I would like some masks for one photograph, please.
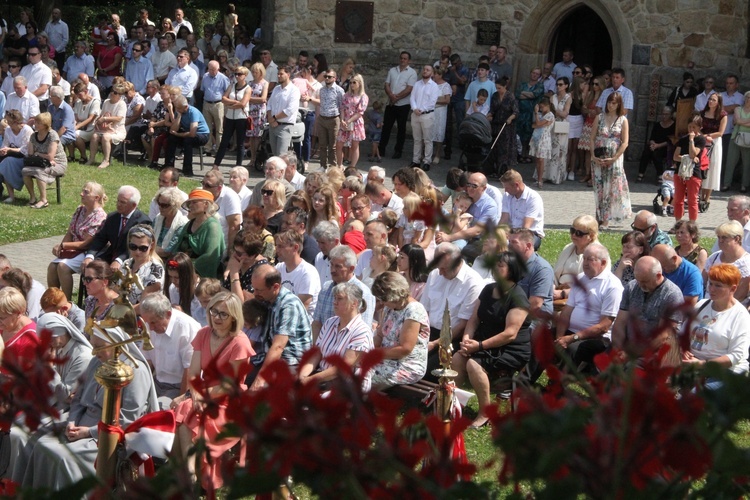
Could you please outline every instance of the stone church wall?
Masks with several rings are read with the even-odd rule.
[[[269,0],[273,5],[273,58],[279,62],[303,49],[312,53],[325,52],[330,64],[338,66],[348,57],[354,58],[365,79],[367,92],[372,99],[384,100],[383,84],[388,68],[398,63],[398,55],[401,50],[411,51],[414,68],[437,60],[441,45],[450,45],[468,65],[474,66],[479,55],[486,53],[487,47],[475,45],[476,29],[471,23],[477,20],[502,21],[501,44],[507,46],[514,69],[514,83],[525,80],[531,68],[541,65],[545,61],[557,27],[571,10],[584,5],[594,10],[602,19],[612,38],[613,66],[622,66],[627,72],[626,85],[636,93],[636,108],[630,117],[634,133],[628,155],[631,160],[640,154],[640,146],[646,137],[649,87],[653,74],[661,77],[661,104],[674,86],[680,83],[683,71],[690,70],[699,79],[709,74],[717,76],[717,86],[723,86],[723,76],[730,72],[740,75],[741,90],[750,90],[750,59],[745,57],[750,19],[747,0],[571,0],[534,0],[461,2],[438,0],[375,0],[373,38],[370,44],[334,43],[336,0]],[[636,51],[650,55],[642,64],[634,64],[633,55]]]

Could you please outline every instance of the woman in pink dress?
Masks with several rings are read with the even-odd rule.
[[[359,157],[359,142],[365,139],[364,114],[368,105],[369,99],[365,92],[365,87],[363,79],[361,75],[357,74],[351,79],[349,91],[344,94],[341,107],[341,123],[338,134],[336,147],[337,165],[343,169],[343,161],[344,147],[350,147],[350,152],[349,158],[351,167],[356,167]]]
[[[224,430],[228,400],[226,385],[221,380],[231,374],[241,389],[247,389],[244,384],[250,357],[255,354],[248,338],[241,330],[244,324],[241,299],[231,292],[220,292],[210,300],[207,310],[208,326],[198,331],[192,343],[194,352],[188,372],[190,389],[187,393],[174,399],[172,403],[178,426],[176,435],[174,453],[180,453],[186,459],[191,472],[195,473],[195,455],[188,456],[188,451],[199,434],[205,439],[208,452],[212,458],[210,462],[203,456],[201,483],[207,490],[221,487],[223,483],[220,457],[239,441],[235,438],[217,440],[217,436]],[[216,417],[206,417],[201,427],[201,412],[205,409],[205,394],[220,405]],[[208,378],[197,386],[193,381],[200,376]]]

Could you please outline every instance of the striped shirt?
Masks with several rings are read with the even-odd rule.
[[[326,361],[326,357],[335,355],[343,357],[347,350],[362,352],[368,352],[374,348],[372,331],[358,313],[344,328],[339,331],[340,318],[336,315],[330,318],[324,323],[315,345],[321,349],[322,360],[319,365],[319,370],[324,370],[330,367],[330,363]],[[370,378],[369,373],[363,381],[363,390],[368,391],[370,387]]]
[[[274,303],[270,305],[263,336],[265,350],[252,358],[253,364],[257,366],[261,365],[276,336],[283,335],[288,337],[288,341],[281,354],[281,359],[291,366],[297,366],[304,352],[310,349],[312,342],[312,336],[310,320],[302,302],[297,296],[287,289],[282,287]]]

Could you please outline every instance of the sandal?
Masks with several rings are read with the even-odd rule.
[[[41,202],[43,201],[40,201],[31,206],[31,208],[34,209],[41,209],[48,208],[49,206],[49,202],[47,201]]]
[[[585,183],[591,181],[591,177],[590,175],[586,175],[585,177],[580,180],[579,179],[579,183]]]
[[[636,181],[636,182],[640,183],[643,182],[644,178],[644,174],[638,174]]]

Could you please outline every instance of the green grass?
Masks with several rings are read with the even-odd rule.
[[[68,165],[67,173],[61,180],[62,202],[59,206],[56,202],[55,184],[50,184],[47,189],[47,198],[50,203],[48,208],[41,210],[35,210],[28,207],[29,196],[27,190],[17,191],[15,205],[1,205],[0,245],[26,241],[64,234],[67,230],[73,213],[80,203],[80,193],[84,184],[89,181],[95,181],[101,183],[109,199],[104,207],[107,212],[114,211],[117,191],[121,185],[132,185],[140,190],[142,197],[139,207],[147,213],[149,204],[158,188],[158,172],[132,164],[124,167],[120,161],[113,161],[108,169],[100,170],[95,167],[73,163]],[[200,185],[196,180],[185,179],[180,181],[180,188],[186,192]],[[131,160],[136,158],[131,153]]]

